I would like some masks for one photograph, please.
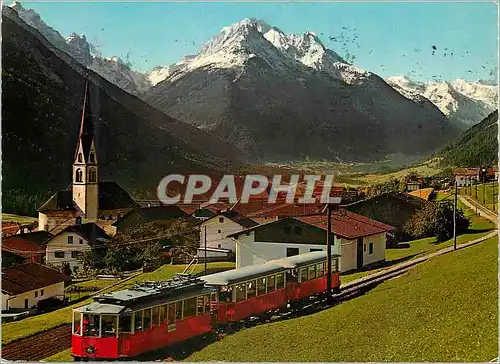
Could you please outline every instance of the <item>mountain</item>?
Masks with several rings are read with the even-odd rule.
[[[479,123],[473,126],[466,131],[456,140],[447,145],[440,154],[443,159],[443,164],[447,166],[464,167],[490,166],[498,163],[498,110],[496,110]]]
[[[40,15],[32,9],[25,9],[19,2],[15,2],[9,7],[16,11],[20,18],[26,23],[37,30],[56,48],[69,54],[78,62],[99,74],[107,80],[128,92],[136,95],[148,89],[150,85],[144,74],[133,70],[118,57],[112,57],[106,58],[99,54],[91,44],[87,40],[84,35],[82,36],[73,33],[65,40],[60,33],[49,26],[41,19]]]
[[[246,161],[247,156],[224,142],[196,128],[169,117],[82,66],[66,53],[55,48],[37,31],[22,21],[15,11],[6,6],[2,10],[2,187],[4,210],[19,211],[25,199],[40,194],[27,208],[25,203],[22,208],[32,211],[46,194],[66,186],[71,180],[71,167],[81,114],[84,90],[88,78],[100,165],[100,179],[112,179],[131,190],[146,190],[154,195],[158,184],[163,177],[170,173],[220,171],[226,167]]]
[[[325,158],[346,161],[374,160],[398,152],[409,155],[424,155],[434,150],[455,135],[455,130],[440,110],[426,100],[416,102],[403,96],[378,76],[349,64],[333,51],[326,48],[312,31],[299,35],[286,34],[277,28],[255,19],[246,19],[225,28],[205,45],[197,55],[186,57],[172,66],[156,69],[147,77],[156,84],[142,96],[148,103],[174,117],[220,136],[235,146],[266,159]]]
[[[477,123],[483,119],[496,109],[498,96],[498,86],[490,84],[492,82],[482,82],[472,83],[459,78],[453,82],[431,82],[427,83],[415,82],[404,76],[397,76],[386,79],[386,82],[399,91],[402,95],[418,102],[424,98],[429,100],[434,104],[456,125],[463,129],[465,129]]]

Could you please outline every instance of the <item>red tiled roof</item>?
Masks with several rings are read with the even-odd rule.
[[[2,269],[2,292],[5,292],[9,294],[19,294],[30,291],[39,289],[61,282],[65,282],[69,280],[69,277],[58,271],[36,263],[27,263]]]
[[[394,230],[395,228],[361,215],[345,210],[339,210],[332,213],[332,229],[335,234],[345,238],[352,239],[360,237],[373,235]],[[314,216],[304,216],[295,218],[298,220],[315,226],[325,230],[327,229],[327,215],[316,215]]]
[[[32,253],[41,253],[45,252],[45,247],[44,243],[53,235],[48,232],[44,231],[39,231],[37,232],[15,235],[2,239],[2,249],[16,254],[20,256],[28,256]]]
[[[474,176],[479,174],[480,170],[480,168],[455,168],[453,172],[454,175],[470,175]]]
[[[2,235],[11,235],[16,233],[19,229],[19,224],[15,222],[2,222]]]

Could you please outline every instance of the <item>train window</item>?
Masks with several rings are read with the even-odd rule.
[[[167,305],[161,305],[163,306],[159,306],[159,324],[161,325],[166,319],[166,317]]]
[[[150,328],[151,326],[151,308],[149,308],[144,310],[143,319],[144,330],[146,330]]]
[[[197,297],[197,315],[200,315],[204,313],[205,307],[205,298],[204,296],[201,296]]]
[[[168,304],[167,319],[167,324],[169,325],[175,323],[175,303],[170,303]]]
[[[257,280],[257,295],[265,294],[266,292],[266,287],[267,279],[265,278],[261,278]]]
[[[134,330],[137,331],[142,331],[143,329],[143,312],[142,310],[140,311],[136,311],[134,315]]]
[[[325,272],[324,271],[324,263],[320,263],[316,265],[317,277],[319,277],[324,276]]]
[[[182,311],[183,301],[179,301],[175,303],[175,320],[178,321],[182,320],[183,318],[182,316],[183,310]]]
[[[79,312],[75,312],[77,311],[73,312],[73,334],[81,335],[81,318],[82,314]]]
[[[119,331],[120,333],[125,332],[123,333],[128,333],[132,332],[132,317],[130,313],[126,314],[124,314],[120,315],[119,320]]]
[[[196,297],[195,297],[184,300],[183,317],[186,318],[194,316],[196,316],[197,308],[197,301]]]
[[[300,281],[302,282],[306,282],[308,279],[308,272],[307,268],[301,268],[300,271]]]
[[[219,292],[219,302],[230,302],[232,301],[232,297],[233,287],[231,286],[221,286]]]
[[[211,293],[210,298],[211,298],[211,302],[213,303],[217,303],[217,294],[215,293]]]
[[[236,302],[238,302],[244,300],[245,300],[246,292],[246,286],[245,284],[235,285],[236,293]]]
[[[287,279],[287,282],[291,282],[294,283],[298,282],[298,276],[297,271],[296,269],[292,269],[294,270],[287,271],[286,275]]]
[[[152,326],[159,326],[160,320],[159,321],[159,316],[160,306],[156,306],[152,308]]]
[[[109,337],[116,337],[117,331],[117,316],[115,315],[102,315],[101,317],[102,327],[103,333],[102,331],[102,336]]]
[[[251,281],[246,283],[247,289],[247,298],[252,298],[256,296],[256,281]]]
[[[267,292],[270,292],[275,290],[276,282],[275,276],[274,275],[267,277]]]
[[[308,279],[311,280],[316,278],[316,269],[315,265],[312,265],[308,267]]]
[[[280,289],[284,288],[284,283],[285,285],[284,278],[284,273],[281,273],[276,275],[276,289]]]
[[[204,297],[205,305],[205,312],[210,312],[210,294],[208,294],[204,296],[205,298]]]
[[[98,315],[88,315],[84,314],[83,317],[83,330],[84,336],[99,336],[100,332],[100,316]]]

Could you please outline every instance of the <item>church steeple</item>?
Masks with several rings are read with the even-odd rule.
[[[97,158],[94,137],[94,130],[88,80],[85,87],[85,92],[80,123],[80,128],[74,157],[73,168],[73,199],[83,213],[86,220],[93,221],[97,220],[98,210],[98,171]]]

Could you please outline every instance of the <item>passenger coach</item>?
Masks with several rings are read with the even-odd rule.
[[[219,303],[217,317],[218,324],[237,321],[275,309],[282,307],[289,303],[320,294],[326,293],[327,287],[327,251],[318,251],[271,261],[260,265],[255,265],[213,274],[201,277],[208,285],[217,287],[218,299]],[[340,285],[339,260],[340,255],[332,255],[332,289],[339,289]]]
[[[119,291],[94,297],[94,302],[87,305],[73,310],[72,339],[72,354],[76,361],[81,358],[102,359],[116,359],[122,357],[131,357],[185,340],[211,331],[213,326],[211,311],[216,309],[216,289],[205,285],[203,280],[179,276],[172,280],[164,282],[146,282],[135,286],[131,289]]]

